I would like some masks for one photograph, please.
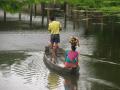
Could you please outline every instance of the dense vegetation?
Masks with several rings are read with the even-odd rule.
[[[77,7],[77,9],[93,9],[93,8],[97,10],[108,12],[120,12],[120,0],[0,0],[0,8],[1,8],[6,11],[12,12],[16,12],[20,10],[25,6],[28,5],[39,4],[43,2],[46,3],[57,3],[64,4],[62,3],[66,2],[70,5],[75,6],[73,7]]]

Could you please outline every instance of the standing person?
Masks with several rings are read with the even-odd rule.
[[[49,30],[51,34],[50,39],[51,45],[50,45],[52,49],[52,55],[51,59],[54,64],[55,62],[55,60],[57,56],[56,55],[57,50],[58,46],[58,43],[60,43],[60,32],[62,29],[61,23],[58,21],[57,22],[54,16],[53,16],[51,17],[50,18],[50,22],[48,28],[48,32]]]
[[[70,41],[69,41],[71,44],[71,50],[66,50],[65,55],[66,53],[65,58],[65,68],[74,68],[78,67],[78,51],[76,51],[76,46],[79,45],[79,41],[76,37],[72,37]]]

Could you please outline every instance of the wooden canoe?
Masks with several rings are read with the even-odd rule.
[[[65,52],[62,48],[58,48],[57,53],[57,61],[56,59],[57,62],[55,64],[51,62],[51,50],[47,45],[45,48],[44,59],[45,60],[43,60],[46,66],[47,67],[51,70],[52,70],[58,73],[59,74],[73,75],[78,75],[79,73],[79,67],[75,68],[77,69],[72,69],[64,68]]]

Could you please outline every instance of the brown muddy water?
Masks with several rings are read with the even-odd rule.
[[[108,18],[104,18],[101,23],[101,20],[91,19],[86,23],[86,21],[77,22],[76,25],[77,29],[73,29],[73,27],[72,22],[68,21],[67,29],[63,29],[61,33],[61,40],[60,47],[65,48],[63,49],[68,49],[70,48],[70,44],[68,42],[70,36],[77,36],[80,40],[80,45],[81,46],[76,49],[80,52],[79,59],[80,57],[80,74],[79,78],[70,78],[72,77],[65,78],[48,69],[43,63],[44,47],[49,44],[49,36],[50,36],[46,29],[44,31],[43,29],[37,30],[16,30],[8,31],[10,30],[4,31],[5,30],[0,31],[0,90],[120,90],[120,36],[120,29],[119,31],[120,25],[120,18],[118,17],[110,17]]]

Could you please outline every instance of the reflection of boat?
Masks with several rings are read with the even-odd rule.
[[[66,78],[68,79],[64,78],[64,86],[65,90],[78,90],[78,83],[77,83],[79,79],[80,78],[75,78],[69,77],[71,78]]]
[[[59,48],[57,51],[57,63],[56,64],[52,63],[50,59],[51,57],[51,52],[49,47],[45,47],[44,61],[45,65],[50,69],[55,71],[56,72],[60,74],[64,74],[65,76],[65,74],[70,75],[78,75],[79,73],[79,67],[78,67],[74,69],[70,69],[64,68],[64,64],[65,56],[64,58],[65,54],[64,56],[65,52],[62,48]]]

